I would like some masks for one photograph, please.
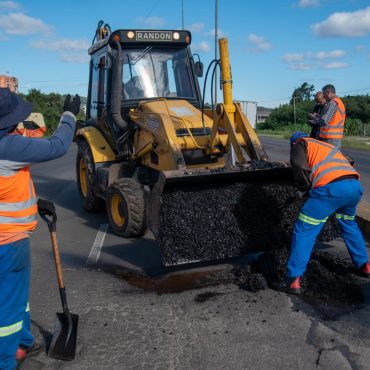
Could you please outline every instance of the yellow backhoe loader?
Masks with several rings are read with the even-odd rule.
[[[112,32],[107,24],[100,22],[96,33],[96,37],[89,51],[91,57],[86,121],[75,134],[78,146],[77,163],[77,177],[79,190],[84,207],[88,212],[106,208],[110,225],[116,234],[125,237],[138,237],[143,235],[148,227],[161,245],[164,264],[169,265],[228,257],[242,253],[243,247],[229,248],[221,253],[213,253],[211,244],[217,245],[216,234],[204,232],[195,243],[197,251],[187,255],[187,239],[201,231],[196,231],[197,220],[183,216],[176,220],[177,215],[191,207],[196,208],[197,219],[202,220],[202,211],[207,207],[190,201],[195,192],[213,188],[220,191],[229,184],[262,182],[267,184],[291,181],[291,169],[281,164],[271,163],[257,136],[238,103],[234,102],[232,96],[232,81],[228,50],[228,39],[219,39],[220,61],[215,61],[215,65],[220,64],[223,100],[212,109],[205,109],[197,78],[202,77],[203,65],[199,60],[195,61],[190,49],[191,33],[183,30],[119,30]],[[214,220],[222,219],[226,208],[220,200],[202,198],[204,202],[213,206]],[[168,227],[172,227],[175,232],[181,222],[189,233],[180,244],[169,237]],[[163,213],[165,209],[175,211],[175,216],[170,219]],[[171,258],[171,249],[178,249]],[[194,224],[194,231],[188,230]]]

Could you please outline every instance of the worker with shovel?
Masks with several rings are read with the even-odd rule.
[[[29,354],[37,349],[30,328],[29,306],[28,302],[30,273],[30,258],[29,235],[37,226],[37,211],[47,215],[53,216],[55,211],[52,203],[41,199],[37,200],[29,168],[30,165],[47,161],[63,156],[67,151],[71,143],[75,129],[76,117],[80,108],[80,99],[77,94],[72,100],[69,94],[64,103],[64,111],[58,128],[49,139],[41,139],[25,137],[14,133],[18,123],[26,119],[32,111],[31,103],[26,102],[6,88],[0,88],[0,370],[13,370],[16,366],[16,360],[22,360]]]
[[[295,132],[290,139],[291,147],[290,157],[295,183],[301,194],[306,193],[308,198],[300,211],[298,218],[294,226],[290,254],[287,266],[287,277],[283,282],[277,285],[278,288],[289,293],[301,293],[300,281],[306,269],[316,239],[329,216],[335,213],[346,246],[359,275],[370,278],[370,264],[368,260],[368,255],[364,240],[355,218],[356,208],[362,196],[363,191],[359,180],[360,176],[341,152],[331,144],[310,138],[302,132]]]

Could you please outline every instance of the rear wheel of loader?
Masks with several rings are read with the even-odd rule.
[[[82,199],[83,206],[88,212],[101,211],[104,209],[104,202],[101,198],[97,197],[94,190],[94,186],[96,178],[95,166],[92,155],[91,151],[88,145],[85,141],[79,141],[78,148],[76,164],[77,180],[79,192]]]
[[[145,200],[144,189],[142,185],[132,178],[122,178],[111,184],[108,190],[106,206],[109,222],[115,233],[120,236],[125,237],[139,237],[145,234],[147,228],[146,223]]]

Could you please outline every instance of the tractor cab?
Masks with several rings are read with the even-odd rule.
[[[203,64],[199,61],[194,61],[189,46],[191,42],[191,35],[189,31],[131,30],[118,30],[111,33],[109,28],[103,26],[97,29],[96,42],[90,47],[89,52],[91,56],[89,86],[87,105],[87,122],[97,127],[103,134],[113,148],[117,146],[117,141],[130,126],[128,114],[133,109],[138,108],[139,102],[144,101],[162,99],[172,100],[177,99],[185,100],[197,108],[201,108],[201,96],[197,77],[201,77],[203,72]]]

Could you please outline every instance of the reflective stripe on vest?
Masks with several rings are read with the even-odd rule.
[[[23,322],[24,321],[20,321],[16,323],[8,326],[0,327],[0,337],[4,337],[9,336],[22,330]]]
[[[343,138],[344,127],[345,117],[346,119],[345,107],[341,99],[337,97],[333,99],[336,103],[337,107],[336,111],[330,121],[325,125],[320,128],[320,133],[318,137],[326,139],[339,139]]]
[[[0,176],[0,243],[11,235],[26,234],[34,230],[37,224],[37,200],[32,181],[28,167],[27,167],[16,170],[9,170],[8,176]],[[11,171],[15,174],[10,175]]]
[[[310,178],[312,184],[312,188],[323,186],[336,179],[342,176],[349,175],[355,175],[359,178],[361,177],[339,150],[332,145],[324,142],[309,138],[302,138],[301,140],[307,141],[307,158],[310,169],[311,169]]]

